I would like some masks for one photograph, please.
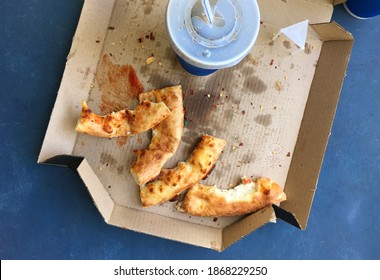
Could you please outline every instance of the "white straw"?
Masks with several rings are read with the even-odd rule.
[[[211,6],[209,2],[209,0],[202,0],[202,3],[206,13],[206,15],[210,24],[213,24],[213,12]]]

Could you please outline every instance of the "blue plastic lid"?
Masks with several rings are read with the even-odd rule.
[[[209,69],[219,69],[233,66],[240,62],[249,52],[252,48],[257,37],[260,25],[260,20],[259,9],[256,0],[210,0],[213,10],[214,19],[211,25],[206,16],[202,12],[202,7],[199,0],[192,0],[188,1],[178,0],[170,0],[168,4],[166,15],[166,22],[170,40],[172,46],[177,55],[188,63],[200,68]]]

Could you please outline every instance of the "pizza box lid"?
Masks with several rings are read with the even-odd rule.
[[[333,5],[342,1],[318,0],[258,0],[262,22],[255,47],[247,57],[235,67],[218,71],[208,77],[194,77],[182,71],[170,46],[164,28],[165,1],[148,1],[142,2],[86,0],[82,12],[69,54],[55,104],[38,159],[40,163],[65,165],[77,170],[104,220],[111,225],[221,251],[252,231],[279,218],[301,229],[306,228],[326,147],[330,133],[353,42],[353,36],[331,20]],[[237,184],[241,176],[270,177],[283,186],[288,199],[279,205],[275,205],[246,216],[222,218],[199,218],[177,212],[174,207],[175,202],[167,202],[162,205],[143,209],[139,200],[138,188],[128,170],[135,159],[133,150],[144,148],[150,143],[150,133],[123,139],[100,139],[86,135],[77,134],[74,129],[81,110],[81,101],[86,100],[95,113],[100,113],[105,99],[110,98],[99,90],[99,71],[105,54],[113,66],[122,65],[132,66],[146,91],[181,84],[184,92],[184,103],[187,121],[178,151],[165,167],[174,167],[178,161],[185,160],[204,133],[225,139],[227,145],[214,170],[204,183],[217,185],[222,188]],[[297,47],[284,36],[272,41],[273,34],[281,28],[306,19],[310,20],[305,51],[296,51]],[[146,59],[154,54],[154,63],[147,64]]]

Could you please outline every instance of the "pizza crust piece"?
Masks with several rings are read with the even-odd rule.
[[[152,129],[152,139],[148,148],[144,150],[137,150],[137,159],[136,161],[130,170],[138,185],[143,185],[157,177],[165,163],[172,157],[177,150],[180,143],[184,124],[184,114],[183,101],[182,86],[177,86],[169,87],[140,94],[139,97],[140,102],[148,101],[155,102],[164,102],[166,106],[171,110],[171,115]]]
[[[140,189],[140,196],[143,206],[147,207],[159,204],[174,198],[180,193],[207,177],[214,167],[218,158],[226,145],[226,141],[209,135],[203,135],[202,139],[186,162],[181,162],[173,169],[163,169],[159,175],[158,179],[149,183]]]
[[[81,114],[76,126],[76,130],[77,132],[89,134],[94,136],[110,138],[122,136],[129,136],[144,132],[150,129],[158,124],[171,115],[171,111],[163,102],[153,103],[155,102],[145,101],[141,102],[134,110],[123,110],[105,115],[98,115],[92,112],[85,101],[82,101],[82,109]]]
[[[226,190],[219,189],[215,186],[208,186],[200,184],[197,184],[191,187],[188,191],[183,202],[179,203],[177,209],[195,216],[211,216],[215,217],[224,216],[236,216],[255,212],[264,208],[270,205],[279,203],[287,199],[285,194],[279,185],[268,178],[260,178],[255,182],[249,179],[243,178],[243,183],[233,188]]]

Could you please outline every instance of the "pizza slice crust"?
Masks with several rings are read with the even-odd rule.
[[[159,174],[164,165],[176,152],[180,143],[184,124],[184,114],[183,103],[182,86],[173,86],[140,94],[139,97],[140,102],[150,101],[153,102],[164,102],[171,111],[171,115],[152,129],[152,137],[151,142],[147,149],[138,151],[136,161],[130,170],[137,184],[141,186],[155,179]]]
[[[183,212],[196,216],[211,216],[215,217],[226,216],[233,216],[242,215],[255,212],[273,204],[277,204],[287,199],[285,194],[279,185],[268,178],[259,178],[256,182],[252,182],[252,180],[243,179],[243,183],[231,189],[225,190],[219,189],[215,186],[208,186],[200,184],[195,185],[189,189],[183,201],[178,205],[177,209]]]
[[[185,162],[180,162],[174,169],[163,169],[160,173],[157,180],[151,182],[140,189],[140,196],[143,207],[147,207],[163,203],[176,197],[180,193],[207,177],[214,167],[217,161],[226,144],[225,140],[216,138],[209,135],[203,135],[202,139],[190,156]]]
[[[98,115],[92,112],[85,101],[82,101],[82,108],[80,117],[78,120],[75,130],[78,132],[100,137],[110,138],[124,136],[129,136],[144,132],[157,125],[171,115],[171,110],[162,102],[155,103],[148,101],[141,102],[134,110],[122,110],[105,115]]]

